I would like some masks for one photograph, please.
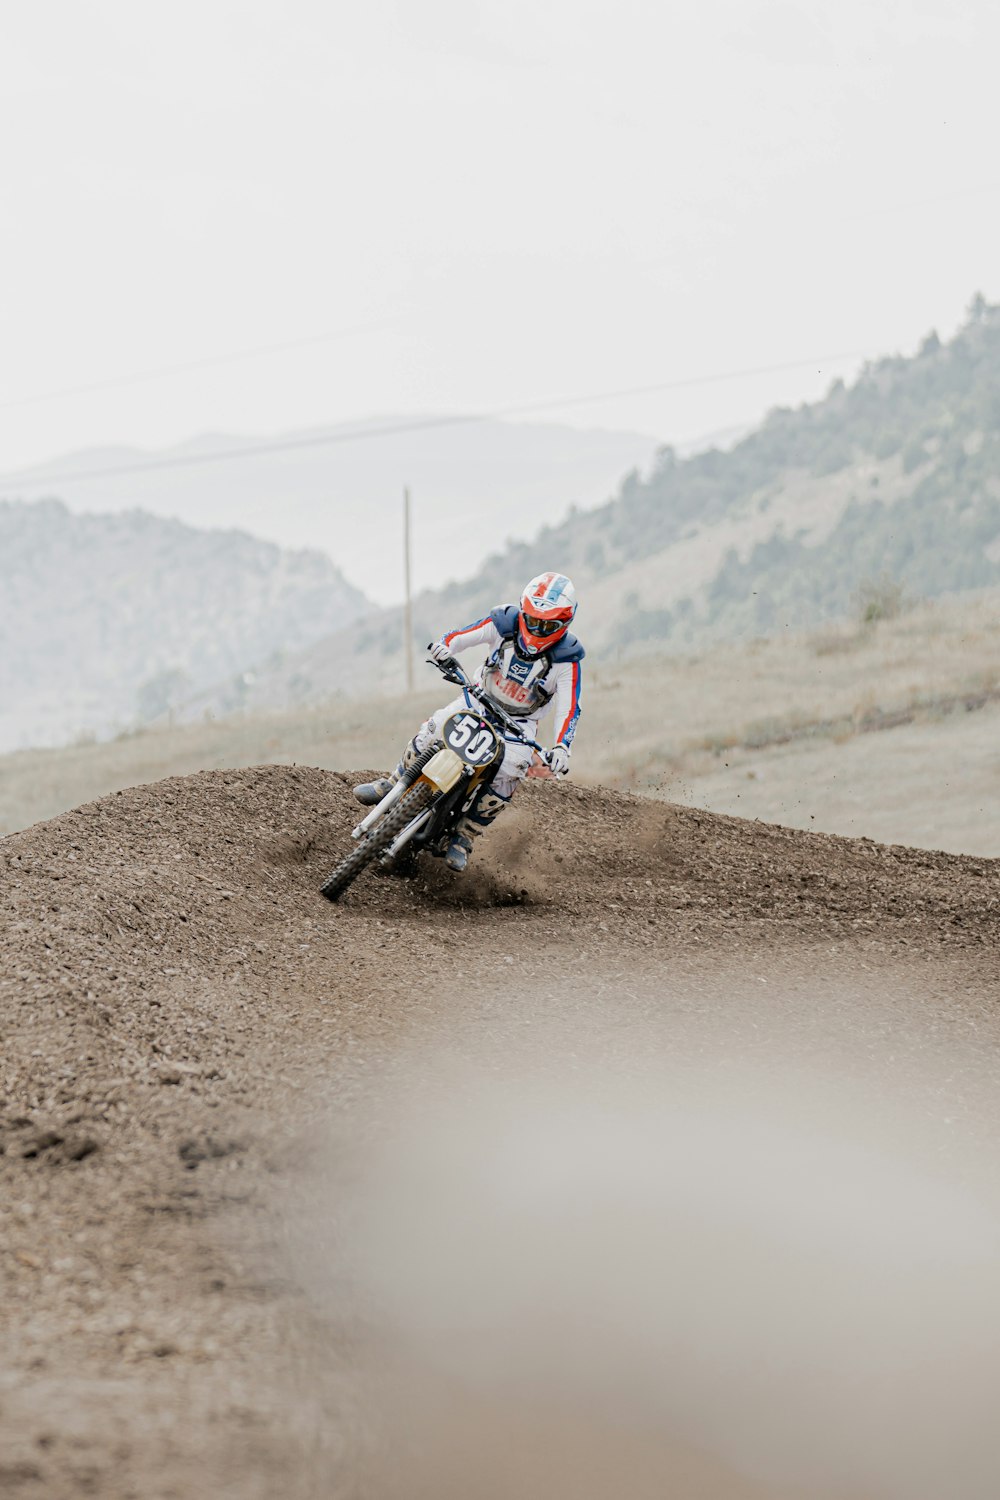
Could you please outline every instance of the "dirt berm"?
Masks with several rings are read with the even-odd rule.
[[[0,841],[2,1296],[0,1308],[0,1495],[16,1497],[263,1497],[376,1493],[350,1474],[366,1418],[341,1377],[351,1361],[343,1328],[327,1327],[342,1373],[314,1386],[301,1356],[319,1317],[282,1261],[283,1194],[334,1111],[361,1097],[404,1045],[471,1016],[486,996],[492,1025],[507,1004],[536,1019],[584,992],[611,1016],[641,989],[667,1016],[681,1013],[671,996],[714,993],[713,1024],[729,1049],[740,1031],[712,976],[724,971],[789,977],[780,999],[754,1002],[777,1032],[807,1008],[835,1035],[844,976],[863,976],[864,994],[883,987],[878,975],[909,975],[907,993],[881,1031],[973,1031],[994,1049],[996,921],[1000,905],[1000,864],[784,830],[568,784],[528,784],[460,881],[433,864],[412,880],[365,876],[336,908],[316,894],[322,878],[347,846],[355,811],[348,776],[304,768],[265,767],[192,776],[125,791]],[[713,1481],[710,1463],[689,1494],[763,1495],[749,1480]],[[517,1493],[493,1466],[474,1493]]]

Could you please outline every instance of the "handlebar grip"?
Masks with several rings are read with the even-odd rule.
[[[445,661],[440,661],[432,657],[425,658],[425,664],[430,665],[439,670],[446,679],[467,684],[468,680],[462,668],[455,658],[450,658]]]

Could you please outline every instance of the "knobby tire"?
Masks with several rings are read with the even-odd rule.
[[[434,789],[425,782],[415,784],[385,817],[333,870],[320,888],[322,895],[334,903],[353,882],[393,841],[409,822],[428,806],[435,795]]]

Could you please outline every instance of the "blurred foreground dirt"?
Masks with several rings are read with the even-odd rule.
[[[571,784],[528,784],[461,882],[432,867],[415,880],[366,878],[334,909],[317,896],[318,883],[345,846],[355,814],[349,775],[272,766],[174,779],[116,794],[0,842],[2,1077],[0,1100],[0,1492],[25,1500],[91,1495],[107,1500],[399,1495],[664,1495],[733,1500],[784,1493],[665,1432],[627,1442],[617,1426],[600,1440],[578,1414],[520,1408],[512,1390],[507,1444],[494,1425],[479,1442],[483,1399],[473,1390],[447,1393],[465,1434],[447,1484],[439,1464],[397,1491],[370,1476],[379,1440],[367,1394],[354,1375],[359,1313],[317,1308],[292,1269],[293,1203],[310,1200],[311,1158],[335,1118],[372,1094],[413,1038],[464,1028],[465,1046],[484,1047],[498,1030],[568,1013],[584,993],[605,1019],[609,1063],[618,1046],[608,1015],[654,1017],[657,1047],[680,1046],[692,1006],[706,1023],[690,1047],[718,1062],[801,1034],[803,1050],[836,1055],[848,1037],[871,1061],[866,1091],[891,1087],[901,1049],[933,1058],[942,1039],[974,1038],[982,1070],[996,1071],[998,864],[796,832]],[[945,1115],[976,1132],[969,1082],[944,1063],[926,1092],[937,1142]],[[558,1432],[566,1464],[531,1463],[533,1431]],[[430,1381],[421,1399],[447,1399]]]

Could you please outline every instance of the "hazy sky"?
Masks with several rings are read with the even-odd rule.
[[[208,428],[256,433],[377,413],[485,409],[860,350],[912,349],[931,324],[950,333],[975,289],[1000,300],[996,60],[1000,50],[1000,9],[982,0],[706,0],[660,5],[644,0],[133,0],[0,0],[0,148],[5,226],[0,242],[0,469],[109,440],[160,445]],[[756,417],[770,404],[818,395],[852,361],[571,408],[560,420],[635,428],[678,441]],[[342,340],[86,395],[23,405],[20,398],[168,365],[346,329]]]

